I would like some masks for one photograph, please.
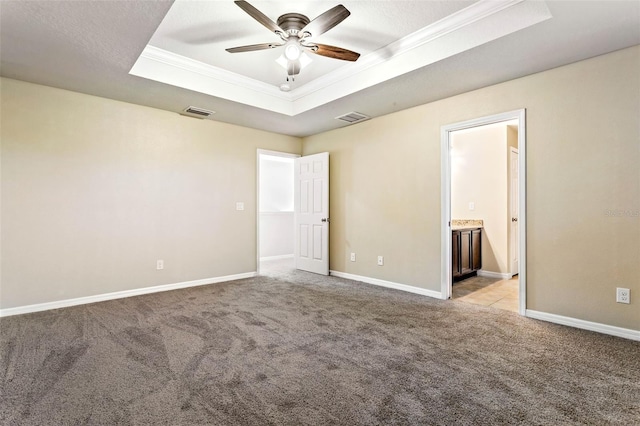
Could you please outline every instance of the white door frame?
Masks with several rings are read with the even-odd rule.
[[[524,316],[526,308],[526,178],[526,117],[525,108],[512,111],[451,124],[441,127],[441,259],[441,293],[443,299],[449,299],[451,295],[452,276],[451,233],[451,132],[506,121],[518,119],[519,179],[519,297],[519,313]]]
[[[301,155],[284,152],[274,151],[262,149],[257,149],[256,162],[256,274],[260,274],[260,156],[264,155],[282,157],[295,159]]]

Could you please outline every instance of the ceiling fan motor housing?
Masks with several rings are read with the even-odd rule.
[[[276,24],[290,35],[294,36],[298,34],[310,21],[308,17],[302,14],[296,13],[287,13],[279,17]]]

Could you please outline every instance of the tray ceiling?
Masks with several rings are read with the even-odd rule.
[[[254,20],[232,2],[197,2],[176,0],[132,69],[131,74],[283,114],[293,116],[518,31],[551,18],[545,2],[537,0],[477,1],[419,1],[385,2],[344,1],[344,5],[352,14],[337,26],[313,41],[342,47],[362,53],[357,62],[347,62],[311,54],[311,61],[290,84],[292,91],[280,91],[280,85],[286,81],[286,72],[276,61],[282,54],[282,48],[232,54],[225,51],[227,47],[280,41],[278,37]],[[332,5],[328,2],[267,2],[253,1],[252,4],[274,21],[282,14],[293,12],[305,14],[313,19]]]
[[[213,1],[209,2],[176,0],[149,42],[151,46],[272,85],[278,86],[285,81],[286,71],[274,61],[282,54],[282,49],[276,49],[234,54],[226,53],[225,48],[261,43],[280,42],[279,38],[253,19],[231,1]],[[342,2],[352,14],[345,21],[315,39],[315,41],[356,51],[364,56],[470,5],[474,1],[411,1],[407,2],[371,1]],[[249,1],[275,22],[280,15],[292,12],[306,14],[311,20],[336,4],[326,1],[290,1]],[[310,54],[313,63],[304,68],[295,87],[351,64],[346,62]]]

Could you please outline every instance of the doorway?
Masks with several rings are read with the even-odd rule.
[[[257,161],[257,274],[268,269],[283,271],[295,269],[294,260],[294,162],[299,155],[267,150],[258,150]]]
[[[257,273],[266,272],[278,274],[286,273],[295,269],[329,276],[329,152],[324,152],[302,157],[298,155],[272,151],[258,150],[257,157]]]
[[[442,279],[441,288],[443,299],[462,296],[472,303],[478,303],[516,311],[523,315],[526,307],[526,237],[525,233],[526,213],[525,207],[526,193],[525,177],[526,149],[525,110],[519,110],[449,125],[442,127]],[[458,282],[454,289],[453,285],[454,278]]]

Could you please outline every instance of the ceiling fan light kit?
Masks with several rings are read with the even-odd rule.
[[[297,42],[293,40],[289,40],[286,44],[286,45],[284,49],[284,55],[288,60],[293,61],[298,60],[300,57],[302,52],[300,47],[298,43]]]
[[[287,13],[280,16],[276,23],[246,1],[235,1],[235,4],[281,39],[283,44],[266,43],[235,47],[226,49],[227,52],[236,53],[270,49],[284,46],[284,54],[275,61],[287,69],[287,81],[293,81],[295,77],[311,60],[304,51],[331,58],[348,61],[356,61],[361,54],[343,48],[315,43],[308,39],[321,35],[336,26],[349,16],[350,12],[342,5],[335,6],[311,21],[307,16],[297,13]],[[290,86],[286,84],[287,90],[283,89],[284,85],[280,85],[281,90],[286,91],[290,90]]]

